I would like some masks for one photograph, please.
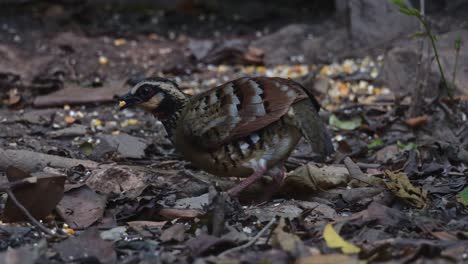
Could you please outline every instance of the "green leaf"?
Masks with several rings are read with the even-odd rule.
[[[457,194],[457,200],[461,203],[466,206],[468,206],[468,187],[464,188],[460,193]]]
[[[405,7],[405,8],[400,7],[399,10],[400,12],[409,16],[414,16],[420,18],[421,18],[421,14],[420,14],[419,10],[412,8]]]
[[[81,144],[80,147],[81,152],[87,156],[91,155],[94,149],[94,148],[93,144],[88,142],[85,142]]]
[[[400,8],[399,10],[400,12],[409,16],[414,16],[414,14],[410,9],[404,8]]]
[[[408,9],[408,6],[406,4],[403,0],[392,0],[393,4],[394,4],[400,8],[403,9]]]
[[[411,7],[410,12],[415,16],[420,17],[421,15],[420,11],[418,9],[412,8]]]
[[[455,48],[457,51],[460,50],[462,43],[461,36],[459,35],[455,41]]]
[[[449,97],[452,98],[453,98],[454,95],[457,88],[455,83],[450,81],[447,81],[445,85],[445,88]]]
[[[423,38],[428,36],[429,35],[425,32],[416,32],[410,35],[412,36],[410,37],[415,38]]]
[[[381,138],[376,138],[366,146],[369,148],[373,148],[383,145],[383,139]]]
[[[362,120],[360,116],[356,116],[348,120],[340,120],[336,115],[332,114],[329,119],[329,124],[334,127],[339,129],[346,130],[353,130],[361,126]]]
[[[413,150],[417,149],[417,144],[413,142],[410,142],[406,143],[406,144],[399,141],[397,141],[397,145],[399,149],[404,150]]]

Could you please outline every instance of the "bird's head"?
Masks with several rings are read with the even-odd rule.
[[[119,99],[119,105],[120,109],[123,109],[131,107],[138,107],[153,114],[160,119],[166,118],[179,109],[181,105],[186,100],[186,96],[179,88],[176,83],[170,80],[162,78],[148,78],[138,83],[126,94]]]

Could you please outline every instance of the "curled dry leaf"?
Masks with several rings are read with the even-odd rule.
[[[24,171],[14,167],[8,167],[6,171],[7,177],[10,182],[22,180],[35,177],[36,182],[29,181],[31,184],[19,186],[12,190],[19,202],[30,212],[32,216],[38,219],[42,219],[49,215],[63,197],[64,185],[66,177],[62,175],[55,175],[47,173],[36,173],[30,174]],[[3,217],[6,222],[14,222],[28,220],[21,211],[10,199],[8,199],[5,206]]]
[[[421,209],[425,207],[427,203],[427,190],[413,186],[405,173],[394,173],[386,169],[385,175],[390,178],[390,182],[385,182],[385,184],[390,191],[395,195],[410,205],[415,207]]]
[[[282,191],[288,194],[297,195],[301,192],[306,193],[319,190],[328,189],[338,186],[345,186],[349,181],[349,174],[346,168],[335,166],[327,166],[319,167],[313,163],[309,163],[302,166],[289,173],[285,179],[282,187]]]

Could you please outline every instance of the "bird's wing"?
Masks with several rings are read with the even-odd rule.
[[[298,84],[290,80],[279,78],[257,77],[250,78],[242,78],[229,82],[198,95],[193,98],[188,105],[180,123],[182,127],[184,136],[191,138],[192,141],[208,149],[214,149],[227,142],[234,139],[246,136],[251,133],[261,129],[276,121],[287,113],[291,105],[295,102],[308,98],[302,87]]]

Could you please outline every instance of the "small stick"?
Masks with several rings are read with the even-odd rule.
[[[255,243],[272,225],[276,222],[276,218],[275,217],[270,220],[270,221],[259,233],[248,242],[244,244],[237,247],[232,248],[225,251],[220,254],[221,257],[233,252],[240,250],[245,249],[249,247]]]
[[[17,207],[32,223],[42,231],[48,235],[53,236],[55,235],[47,228],[35,218],[31,215],[29,211],[19,202],[11,189],[6,189],[5,191],[8,195],[9,198]]]

